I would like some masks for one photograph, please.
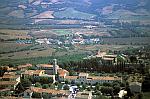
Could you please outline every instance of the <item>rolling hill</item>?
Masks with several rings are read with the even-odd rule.
[[[7,24],[21,24],[21,23],[23,18],[23,20],[27,20],[29,21],[24,21],[22,24],[29,24],[35,22],[33,21],[40,18],[45,19],[72,19],[85,20],[89,20],[93,19],[94,20],[98,18],[98,17],[113,18],[131,19],[135,18],[132,16],[136,16],[141,17],[137,19],[145,19],[145,15],[149,20],[150,14],[150,1],[148,0],[1,0],[0,3],[0,25]]]

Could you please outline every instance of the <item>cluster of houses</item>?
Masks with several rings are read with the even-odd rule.
[[[83,36],[79,34],[74,34],[76,35],[64,37],[64,39],[66,40],[62,41],[58,39],[46,38],[36,39],[35,42],[39,44],[55,44],[59,45],[64,44],[73,44],[71,45],[82,44],[80,45],[85,44],[97,44],[101,42],[101,39],[99,38],[89,38],[91,37],[87,38],[83,38]]]
[[[33,78],[43,77],[47,77],[52,78],[53,82],[54,83],[58,81],[61,82],[67,81],[71,83],[77,84],[78,83],[82,85],[83,84],[88,84],[93,85],[97,83],[111,83],[115,81],[123,82],[121,77],[113,76],[114,77],[106,76],[92,76],[87,73],[80,72],[75,76],[70,76],[68,71],[59,67],[57,64],[57,60],[55,59],[54,58],[53,64],[37,64],[36,66],[36,70],[31,70],[27,69],[32,67],[32,64],[28,64],[19,66],[12,69],[13,68],[7,69],[11,71],[9,71],[4,73],[5,74],[1,77],[0,78],[0,87],[1,91],[15,90],[16,86],[20,83],[20,79],[24,79],[32,77]],[[31,87],[25,91],[24,90],[23,97],[25,98],[29,98],[31,97],[33,92],[41,93],[41,94],[45,93],[53,95],[53,98],[56,99],[57,96],[65,97],[67,97],[62,99],[68,99],[68,97],[70,97],[71,93],[69,90],[48,89],[45,89],[34,87],[33,86]],[[91,92],[80,92],[76,94],[76,97],[82,97],[86,95],[88,98],[85,99],[90,99],[92,98],[91,93]],[[141,84],[140,87],[137,87],[139,85],[139,83],[134,83],[130,85],[133,92],[134,91],[140,90],[141,92]],[[102,57],[105,59],[106,57],[104,53],[103,53]],[[17,74],[16,71],[21,71],[21,74]],[[56,79],[56,75],[58,75],[58,79]],[[69,98],[72,99],[74,99],[73,98]],[[111,55],[110,57],[112,57]],[[136,86],[136,88],[134,87]],[[137,88],[139,89],[135,89]],[[82,98],[84,99],[86,98]],[[83,94],[84,93],[86,94]]]
[[[118,60],[117,59],[117,55],[115,54],[107,54],[107,52],[105,51],[101,51],[99,50],[97,54],[93,56],[92,54],[92,56],[88,56],[83,59],[99,58],[100,58],[101,62],[100,60],[101,64],[102,64],[106,66],[107,64],[108,66],[116,64]],[[124,58],[123,55],[122,58]]]

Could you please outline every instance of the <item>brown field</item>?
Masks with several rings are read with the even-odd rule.
[[[126,45],[88,45],[84,46],[86,45],[82,45],[80,46],[76,46],[79,50],[88,51],[92,51],[99,50],[99,49],[103,51],[109,51],[107,50],[115,51],[119,51],[124,50],[130,48],[138,48],[142,46],[138,46]]]
[[[57,35],[62,35],[71,34],[69,33],[74,34],[78,34],[91,35],[106,36],[110,36],[110,35],[107,31],[106,33],[106,29],[104,28],[100,29],[50,29],[35,31],[34,29],[31,34],[33,36],[36,38],[51,37],[54,35],[57,36],[55,35],[59,36]]]
[[[53,14],[52,16],[53,12],[54,11],[46,11],[42,13],[41,13],[38,15],[31,17],[34,18],[40,18],[38,19],[43,18],[54,18]]]
[[[150,37],[130,37],[132,38],[128,37],[130,38],[105,38],[103,39],[104,43],[108,44],[112,44],[119,45],[117,44],[126,45],[148,45],[150,41]]]
[[[5,52],[16,51],[16,50],[25,48],[29,46],[31,45],[29,44],[17,44],[14,42],[8,42],[10,43],[6,42],[0,42],[0,53]]]
[[[32,38],[32,37],[28,35],[28,30],[12,30],[4,29],[0,29],[0,38],[5,40],[14,39],[19,39],[17,38],[22,39],[28,39]]]
[[[10,53],[2,54],[1,55],[0,59],[21,59],[26,58],[39,57],[43,57],[52,56],[52,54],[55,50],[51,48],[43,48],[45,49],[40,49],[30,50],[22,51]]]

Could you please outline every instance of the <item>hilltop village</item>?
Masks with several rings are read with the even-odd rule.
[[[81,66],[78,71],[73,71],[68,69],[62,68],[57,63],[57,59],[52,59],[53,62],[48,64],[38,64],[34,65],[30,64],[20,65],[16,67],[8,66],[1,66],[0,89],[0,96],[4,99],[8,99],[13,97],[15,99],[30,99],[34,98],[53,99],[101,99],[106,98],[110,99],[111,98],[118,99],[120,98],[127,99],[130,97],[142,97],[142,91],[146,90],[150,90],[144,88],[150,83],[145,83],[150,80],[149,79],[148,75],[150,74],[150,69],[146,70],[145,71],[146,67],[147,66],[142,64],[143,60],[142,61],[141,57],[148,57],[148,55],[142,55],[137,60],[137,57],[131,57],[128,60],[128,56],[123,54],[119,56],[121,58],[125,61],[123,62],[122,62],[118,59],[118,55],[113,54],[109,54],[103,51],[99,50],[97,54],[93,56],[89,56],[84,58],[83,60],[86,60],[90,62],[90,60],[95,61],[94,59],[98,60],[99,64],[104,65],[97,68],[96,69],[93,65],[93,69],[89,64],[86,64],[87,68]],[[95,72],[96,70],[99,71],[103,71],[101,72]],[[89,68],[93,71],[89,72]],[[141,74],[141,73],[145,74],[145,76]],[[74,65],[71,66],[74,67]],[[141,98],[136,98],[139,99]]]

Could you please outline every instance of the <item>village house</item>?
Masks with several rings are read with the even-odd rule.
[[[79,92],[77,93],[75,98],[78,99],[92,99],[92,92],[86,91],[82,91],[84,92]]]
[[[42,97],[43,92],[44,93],[48,93],[46,94],[52,96],[50,97],[63,97],[63,99],[66,99],[64,98],[68,99],[68,97],[70,93],[69,91],[65,90],[61,90],[49,89],[45,89],[34,87],[30,87],[30,89],[27,89],[24,93],[23,98],[31,98],[33,94],[33,92],[40,93]],[[57,99],[59,98],[55,98]]]
[[[45,70],[45,73],[50,75],[54,74],[52,75],[56,75],[59,68],[59,66],[57,64],[57,60],[55,58],[53,61],[53,65],[47,64],[40,64],[36,65],[37,69],[41,70]]]
[[[4,89],[8,88],[11,89],[15,89],[18,84],[20,81],[20,75],[17,75],[13,72],[5,72],[3,76],[1,77],[0,78],[0,89]]]
[[[67,70],[63,69],[58,69],[59,80],[62,81],[64,81],[64,78],[67,78],[65,77],[69,75],[69,72]]]
[[[108,54],[104,51],[100,51],[100,49],[95,57],[97,58],[101,58],[102,63],[105,65],[112,65],[116,63],[117,63],[117,55],[112,54]]]
[[[23,73],[22,73],[21,77],[24,79],[28,78],[32,78],[43,77],[48,77],[53,79],[53,84],[55,81],[55,75],[51,75],[45,74],[45,70],[27,70]]]
[[[53,65],[47,64],[40,64],[36,65],[37,69],[41,70],[45,70],[45,73],[50,75],[53,74],[53,69],[54,69]],[[59,68],[58,65],[57,68]]]
[[[20,71],[24,71],[33,66],[31,65],[33,64],[23,64],[25,65],[20,65],[15,68]]]
[[[83,84],[91,84],[92,85],[98,83],[102,83],[100,84],[105,83],[111,83],[115,81],[120,81],[121,83],[122,80],[123,79],[118,77],[114,76],[116,77],[102,76],[89,76],[89,74],[87,73],[79,73],[79,75],[77,76],[67,76],[69,75],[66,76],[62,79],[59,81],[65,81],[66,80],[70,82],[70,83],[73,82]]]

